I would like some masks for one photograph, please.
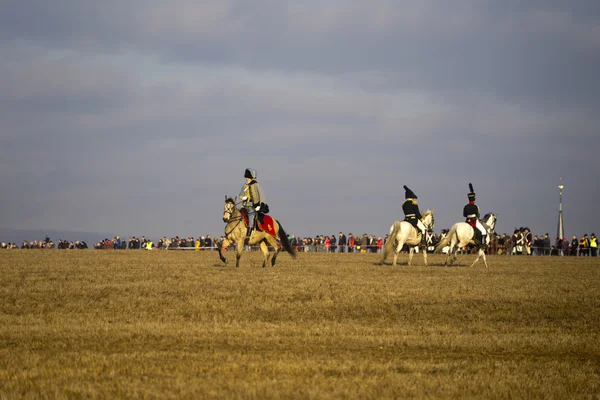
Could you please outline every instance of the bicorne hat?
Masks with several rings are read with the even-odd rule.
[[[256,179],[257,173],[256,175],[256,170],[249,168],[245,169],[244,178],[255,179]]]
[[[417,197],[411,189],[410,189],[405,185],[404,184],[405,193],[405,197],[406,199],[411,198],[417,199]]]

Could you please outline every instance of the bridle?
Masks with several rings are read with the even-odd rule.
[[[427,224],[429,225],[425,227],[428,229],[433,230],[434,226],[434,217],[433,213],[428,215],[431,215],[431,220],[430,224]]]
[[[425,218],[423,218],[423,225],[425,225],[426,230],[433,230],[434,226],[434,217],[433,213],[431,213],[427,215],[428,217],[430,214],[431,218],[431,222],[428,224],[425,223],[426,216]]]
[[[496,214],[492,213],[490,213],[488,218],[484,221],[481,221],[484,226],[488,232],[489,234],[493,233],[495,229],[495,225],[497,218]]]
[[[232,201],[226,201],[225,210],[223,216],[223,221],[227,223],[228,225],[236,221],[238,222],[227,232],[226,230],[225,235],[226,237],[234,231],[241,222],[243,220],[243,216],[241,214],[233,218],[234,210],[238,204],[242,202],[235,203]],[[227,213],[229,215],[226,217]]]

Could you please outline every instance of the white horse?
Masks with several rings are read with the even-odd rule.
[[[446,266],[450,265],[457,259],[455,251],[459,248],[463,248],[469,244],[475,245],[478,249],[478,256],[469,267],[473,267],[480,257],[483,257],[486,268],[488,268],[485,251],[490,242],[490,237],[494,230],[497,219],[497,214],[489,213],[484,216],[480,221],[486,230],[485,243],[482,244],[475,241],[475,232],[473,227],[469,224],[465,222],[459,222],[454,224],[444,239],[439,242],[435,249],[435,253],[439,253],[445,247],[450,243],[449,248],[445,262]],[[452,255],[452,261],[450,259]]]
[[[383,258],[380,264],[384,263],[392,249],[395,243],[397,243],[394,253],[393,266],[397,265],[397,260],[398,254],[402,249],[405,244],[409,246],[409,257],[408,266],[411,266],[414,251],[414,247],[418,246],[423,254],[425,266],[427,266],[427,254],[426,247],[428,246],[421,241],[421,236],[417,236],[417,229],[410,223],[406,221],[395,221],[391,227],[389,236],[384,247]],[[426,230],[433,230],[434,224],[434,210],[428,210],[423,213],[422,212],[423,220]]]

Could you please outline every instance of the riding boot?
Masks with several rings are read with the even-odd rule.
[[[251,236],[253,229],[253,227],[252,226],[248,226],[247,229],[245,241],[245,244],[248,244],[248,242]]]

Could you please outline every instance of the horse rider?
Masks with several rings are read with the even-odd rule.
[[[469,183],[470,192],[468,194],[468,204],[464,206],[463,212],[463,216],[466,218],[466,222],[474,228],[475,234],[475,239],[483,245],[485,244],[485,237],[488,233],[481,223],[479,219],[480,215],[479,207],[475,203],[476,194],[474,192],[473,187],[471,183]]]
[[[420,234],[421,238],[421,242],[425,243],[425,234],[426,230],[425,226],[422,221],[423,218],[421,214],[418,206],[417,197],[411,189],[404,185],[405,193],[405,200],[402,205],[402,209],[405,215],[405,221],[409,222],[417,231],[417,238]]]
[[[257,176],[256,170],[249,168],[247,168],[244,173],[245,182],[240,192],[239,197],[242,201],[242,208],[246,209],[249,221],[246,236],[246,241],[249,239],[255,226],[256,220],[260,214],[268,213],[268,207],[265,203],[265,199],[262,187],[256,180]]]

